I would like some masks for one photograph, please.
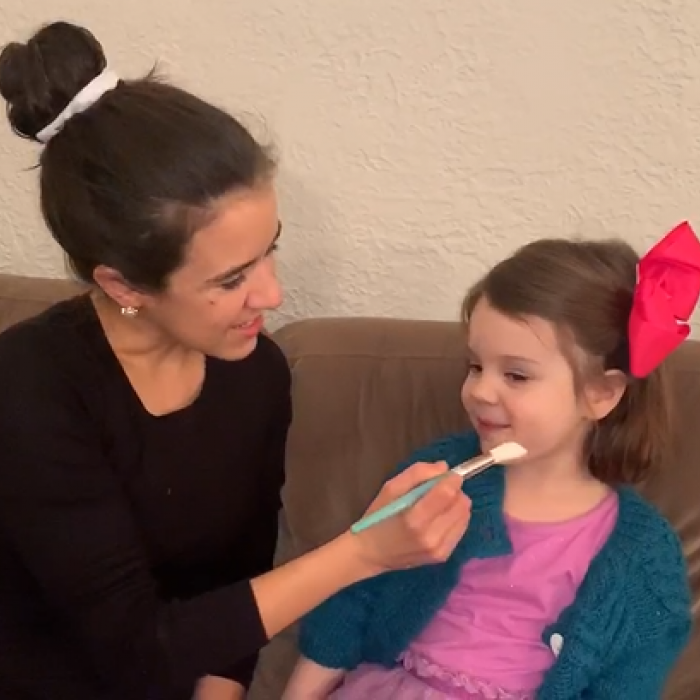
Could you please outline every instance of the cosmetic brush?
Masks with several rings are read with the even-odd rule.
[[[506,442],[483,454],[466,461],[454,467],[447,472],[424,482],[396,500],[362,518],[352,526],[351,531],[356,534],[397,514],[412,506],[436,484],[450,473],[456,473],[464,479],[470,478],[497,464],[504,464],[515,461],[523,457],[528,452],[520,444],[513,442]]]

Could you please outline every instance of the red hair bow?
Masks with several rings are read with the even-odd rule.
[[[677,226],[647,252],[639,262],[637,280],[628,330],[629,336],[630,373],[638,379],[647,376],[688,337],[690,330],[689,321],[700,296],[700,243],[688,221]]]

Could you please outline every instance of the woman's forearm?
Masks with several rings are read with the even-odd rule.
[[[462,492],[462,479],[457,475],[447,475],[408,510],[356,535],[347,532],[315,550],[253,580],[250,584],[264,631],[269,639],[297,621],[337,592],[361,580],[375,576],[385,571],[445,561],[462,537],[468,524],[471,510],[470,503]],[[446,472],[446,463],[431,464],[417,463],[386,483],[371,506],[369,512],[402,496],[417,485]]]
[[[346,533],[326,544],[292,561],[253,580],[251,584],[264,628],[269,639],[298,620],[338,591],[361,580],[377,574],[381,571],[362,555],[361,544],[356,536]]]
[[[380,572],[363,558],[357,538],[350,534],[344,534],[321,547],[251,581],[251,585],[266,635],[270,638],[291,624],[339,590],[366,577]],[[193,700],[242,700],[244,692],[240,685],[224,678],[208,676],[199,681]],[[315,670],[304,666],[303,687],[304,691],[312,687],[318,690],[328,688],[329,671],[315,665]],[[312,696],[302,694],[303,700],[311,700]]]

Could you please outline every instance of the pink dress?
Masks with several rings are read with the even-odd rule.
[[[511,556],[469,561],[463,568],[460,580],[443,607],[399,659],[396,667],[389,669],[373,665],[362,665],[347,675],[341,687],[330,696],[333,700],[492,700],[531,700],[557,655],[563,640],[553,639],[548,646],[542,639],[544,629],[557,620],[561,612],[572,603],[591,562],[608,539],[617,519],[618,497],[614,492],[590,512],[565,522],[553,523],[522,522],[506,516],[506,523],[513,548]]]

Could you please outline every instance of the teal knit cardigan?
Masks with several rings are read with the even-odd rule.
[[[591,564],[573,604],[562,613],[557,621],[543,630],[542,639],[558,655],[538,691],[537,700],[660,700],[669,673],[689,640],[692,624],[689,578],[679,539],[665,519],[632,489],[619,488],[619,518],[607,542]],[[299,644],[301,654],[325,667],[350,670],[365,662],[391,666],[439,610],[458,581],[462,564],[474,558],[498,557],[512,552],[503,516],[504,468],[497,466],[464,483],[464,492],[473,500],[470,527],[446,563],[387,573],[347,588],[325,602],[301,621]],[[448,437],[416,452],[399,467],[400,471],[416,461],[446,461],[451,467],[479,453],[479,440],[472,432]]]

